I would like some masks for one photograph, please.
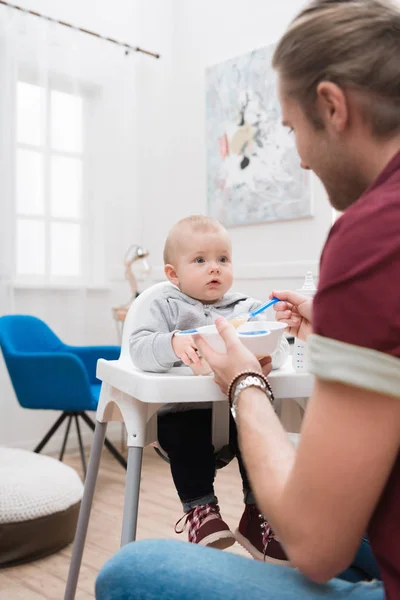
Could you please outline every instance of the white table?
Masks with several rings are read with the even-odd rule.
[[[129,357],[124,356],[117,361],[98,360],[97,377],[103,382],[96,417],[96,426],[75,539],[65,596],[65,600],[73,600],[76,589],[103,445],[106,433],[107,423],[111,421],[123,421],[127,429],[128,461],[121,545],[134,541],[136,536],[137,517],[143,447],[156,440],[156,412],[163,404],[213,401],[213,443],[216,448],[221,447],[227,438],[229,425],[227,400],[216,385],[212,376],[202,377],[194,377],[190,369],[180,367],[163,374],[145,373],[135,368]],[[314,379],[310,373],[295,373],[290,356],[284,366],[270,374],[269,379],[277,400],[284,398],[305,398],[311,395]]]

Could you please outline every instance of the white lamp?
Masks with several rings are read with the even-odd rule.
[[[137,283],[133,268],[133,263],[140,261],[141,270],[143,275],[147,276],[150,272],[150,266],[147,260],[149,252],[140,245],[134,244],[129,247],[124,256],[124,272],[131,289],[131,297],[127,303],[113,308],[113,316],[116,321],[123,322],[131,304],[138,294],[137,287]]]

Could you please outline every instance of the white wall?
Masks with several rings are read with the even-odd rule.
[[[108,171],[107,148],[103,149],[103,168],[98,178],[98,193],[105,202],[104,218],[107,228],[104,245],[108,286],[101,290],[15,290],[15,302],[17,310],[43,316],[62,338],[71,343],[117,343],[110,307],[129,299],[129,290],[123,279],[121,260],[128,243],[140,242],[150,249],[154,280],[162,278],[162,248],[168,229],[176,220],[194,212],[206,212],[205,97],[205,67],[276,41],[289,21],[302,6],[302,0],[286,0],[280,3],[270,0],[249,0],[244,4],[238,0],[112,0],[18,0],[21,5],[162,54],[159,61],[138,54],[129,58],[136,65],[132,83],[136,88],[136,107],[132,107],[132,123],[126,126],[115,118],[120,99],[117,94],[110,98],[103,116],[104,126],[116,141],[131,132],[131,143],[119,158],[122,162],[132,160],[131,176],[121,178],[117,160]],[[298,221],[273,223],[232,229],[236,267],[236,287],[256,297],[265,298],[273,287],[297,287],[302,283],[304,272],[310,269],[316,274],[320,250],[331,222],[331,211],[320,184],[314,179],[315,217]],[[0,421],[0,444],[30,447],[43,435],[56,415],[23,410],[18,407],[4,369],[0,369],[1,416]],[[50,449],[61,443],[57,439]]]
[[[123,279],[122,259],[129,244],[141,241],[141,225],[137,199],[136,152],[140,145],[136,128],[138,113],[135,106],[136,88],[136,69],[143,69],[156,60],[137,54],[125,57],[123,49],[118,49],[107,43],[86,38],[89,52],[104,49],[104,55],[121,57],[116,65],[126,64],[126,82],[116,73],[109,74],[111,80],[91,109],[89,127],[91,131],[88,152],[92,166],[90,193],[93,201],[89,222],[100,221],[92,252],[102,254],[103,261],[97,261],[100,267],[91,273],[90,287],[57,289],[53,288],[15,287],[12,291],[12,299],[1,297],[0,313],[12,310],[17,313],[32,314],[44,319],[65,342],[73,344],[118,344],[118,338],[115,324],[112,319],[111,308],[128,300],[130,295],[129,287]],[[121,0],[110,3],[106,0],[71,1],[39,0],[21,0],[23,6],[121,40],[134,45],[138,43],[137,32],[142,29],[140,5],[128,0]],[[0,431],[0,444],[31,448],[35,446],[58,416],[55,412],[22,410],[18,404],[1,357],[0,359],[0,392],[1,396]],[[81,69],[81,79],[96,83],[103,82],[109,65],[103,63],[103,55],[99,54],[96,69],[84,74],[84,61],[73,67]],[[170,54],[171,31],[164,16],[165,38],[148,48]],[[62,431],[45,449],[51,450],[59,448],[62,437]],[[111,427],[111,437],[119,438],[119,427]],[[76,445],[74,431],[70,446]],[[4,7],[0,7],[0,20],[4,15]],[[0,279],[3,262],[0,255]],[[87,432],[86,440],[90,440],[91,434]],[[25,18],[35,20],[34,16]]]
[[[152,253],[153,264],[160,266],[162,247],[167,230],[176,220],[193,212],[206,212],[205,89],[205,68],[209,66],[276,41],[286,26],[303,4],[303,0],[286,0],[280,3],[266,0],[250,0],[245,4],[238,0],[221,0],[202,2],[195,0],[174,0],[173,5],[173,40],[172,57],[162,58],[163,76],[147,71],[140,83],[141,118],[139,124],[142,128],[140,138],[145,146],[139,170],[139,197],[145,209],[144,226],[144,239]],[[310,268],[316,275],[320,250],[331,222],[331,211],[320,183],[314,177],[312,186],[315,203],[315,218],[231,229],[236,265],[236,287],[258,297],[266,297],[272,287],[292,285],[296,287],[302,283],[304,273]],[[156,279],[162,277],[162,268],[155,268]],[[155,154],[151,151],[155,143],[157,147]],[[151,20],[150,6],[146,14]],[[167,68],[170,72],[169,78],[164,72]],[[160,32],[164,26],[160,20]]]

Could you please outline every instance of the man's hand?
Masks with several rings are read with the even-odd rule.
[[[312,311],[313,299],[291,291],[274,291],[271,295],[278,298],[282,301],[273,305],[276,312],[276,319],[285,323],[289,326],[288,332],[296,337],[305,341],[308,335],[312,333]]]
[[[263,374],[267,377],[271,373],[272,369],[272,357],[270,356],[266,356],[258,360],[262,369]]]
[[[192,336],[182,335],[183,336],[175,335],[172,338],[172,346],[174,351],[177,356],[185,365],[189,366],[193,364],[200,366],[201,362],[199,357],[197,353],[197,348]]]
[[[226,347],[226,353],[219,353],[212,349],[206,341],[198,334],[194,336],[194,340],[202,356],[207,361],[214,372],[215,376],[215,381],[219,386],[223,393],[227,393],[230,382],[242,371],[251,371],[261,373],[262,369],[265,369],[264,373],[269,372],[271,358],[266,356],[261,364],[256,358],[242,343],[237,335],[235,328],[227,321],[222,318],[218,318],[215,323],[218,331],[225,343]]]

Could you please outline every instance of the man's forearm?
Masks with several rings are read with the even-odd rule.
[[[348,567],[356,551],[383,486],[398,451],[398,438],[388,439],[381,438],[379,452],[369,448],[376,423],[378,431],[385,431],[389,408],[384,419],[378,411],[387,403],[392,411],[391,399],[383,396],[380,404],[372,392],[352,387],[317,380],[307,411],[302,442],[296,453],[264,393],[256,388],[247,388],[238,398],[237,419],[240,446],[253,491],[260,509],[278,535],[293,565],[316,582],[324,582]],[[357,457],[350,472],[346,465],[347,457]],[[365,426],[353,434],[356,426],[362,419]],[[389,453],[392,462],[386,460]]]
[[[285,487],[294,462],[295,451],[273,408],[264,392],[256,388],[248,388],[241,393],[238,400],[237,423],[241,450],[249,478],[260,509],[279,533],[280,523],[284,518],[282,501]]]

